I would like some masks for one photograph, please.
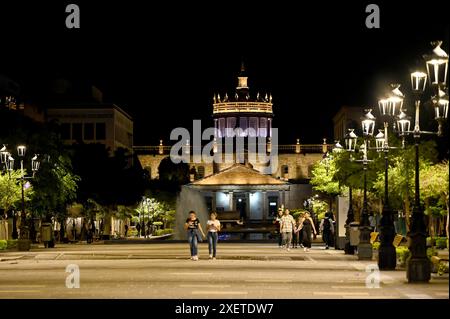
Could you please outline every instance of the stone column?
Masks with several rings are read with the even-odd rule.
[[[229,210],[232,211],[234,210],[233,199],[233,192],[231,191],[228,193],[229,197]]]

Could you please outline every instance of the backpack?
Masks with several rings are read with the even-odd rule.
[[[323,232],[330,232],[331,228],[331,223],[329,218],[325,218],[324,220],[323,227]]]

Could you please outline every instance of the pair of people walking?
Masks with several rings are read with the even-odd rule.
[[[302,242],[305,251],[309,251],[311,247],[311,240],[312,234],[316,235],[317,233],[312,219],[309,212],[305,212],[304,216],[300,220],[297,226],[292,215],[290,215],[289,209],[285,209],[282,216],[279,218],[280,232],[282,240],[282,244],[289,252],[291,246],[293,234],[296,234],[301,231],[303,236],[302,237]]]
[[[216,258],[218,238],[218,233],[221,227],[220,221],[217,219],[217,215],[214,211],[210,214],[210,218],[207,222],[207,236],[204,232],[201,224],[199,219],[194,211],[190,211],[184,227],[187,232],[188,240],[190,246],[191,260],[198,261],[198,244],[206,236],[208,240],[209,258],[215,260]]]

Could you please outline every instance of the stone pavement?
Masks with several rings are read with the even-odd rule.
[[[208,261],[207,244],[200,244],[200,261],[191,261],[187,244],[176,243],[154,244],[110,245],[58,245],[53,249],[38,248],[28,252],[0,252],[0,298],[220,298],[334,298],[436,298],[449,299],[449,274],[440,277],[433,273],[430,284],[407,284],[405,269],[380,272],[379,278],[369,271],[376,261],[358,261],[356,256],[344,255],[343,251],[325,250],[323,246],[315,245],[309,253],[299,249],[293,249],[288,252],[268,243],[219,243],[219,259]],[[66,287],[66,265],[76,264],[80,271],[80,288],[70,289]]]

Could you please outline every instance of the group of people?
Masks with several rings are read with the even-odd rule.
[[[307,211],[301,213],[296,221],[287,208],[283,210],[284,209],[279,208],[278,215],[274,222],[278,227],[279,235],[279,239],[278,243],[280,248],[285,248],[288,252],[292,248],[303,247],[306,253],[311,249],[312,237],[317,235],[317,231],[313,220],[310,213]],[[319,230],[322,234],[323,240],[326,245],[325,249],[329,249],[329,247],[333,245],[334,231],[333,216],[331,212],[327,212],[322,220],[320,224]]]
[[[277,224],[279,232],[279,244],[280,248],[285,247],[288,252],[292,248],[303,247],[305,252],[310,251],[312,240],[312,235],[317,236],[317,231],[310,213],[307,211],[299,215],[297,222],[290,213],[289,209],[279,209],[278,216],[273,222]],[[212,212],[209,219],[206,224],[206,235],[203,229],[200,221],[194,211],[190,211],[183,228],[186,230],[190,249],[191,260],[198,261],[198,244],[206,237],[208,241],[209,259],[216,260],[218,238],[218,234],[221,228],[221,224],[217,217],[216,213]],[[334,232],[333,215],[331,212],[327,212],[320,223],[319,230],[322,234],[327,249],[333,245]]]

